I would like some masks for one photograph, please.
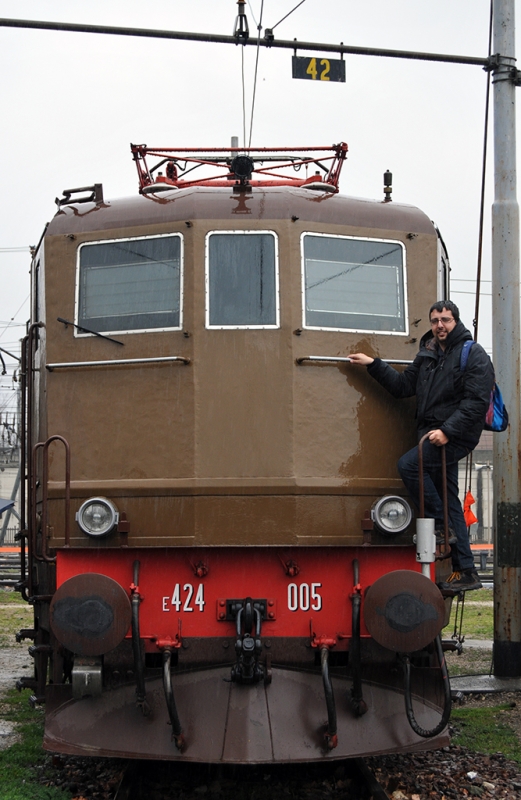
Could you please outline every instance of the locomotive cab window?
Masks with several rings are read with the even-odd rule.
[[[319,329],[406,333],[405,248],[401,242],[393,240],[374,240],[316,234],[302,234],[303,285],[303,305],[304,327]]]
[[[133,332],[160,329],[179,329],[181,325],[182,259],[182,237],[178,234],[164,236],[115,240],[84,244],[79,247],[79,271],[77,305],[77,324],[99,332]]]
[[[277,238],[273,232],[263,231],[219,232],[208,233],[206,240],[206,324],[208,328],[279,328],[278,273],[278,257]]]

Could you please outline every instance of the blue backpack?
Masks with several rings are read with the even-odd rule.
[[[484,429],[489,431],[498,432],[505,431],[508,425],[508,413],[505,405],[498,385],[494,381],[494,386],[491,392],[489,406],[486,415]],[[470,350],[475,343],[472,339],[464,342],[460,359],[460,371],[463,373],[466,367]]]

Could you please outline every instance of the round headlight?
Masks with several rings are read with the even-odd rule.
[[[382,533],[389,534],[396,534],[402,532],[410,525],[412,518],[412,511],[409,505],[403,498],[396,496],[386,496],[375,502],[372,508],[371,517],[376,525]]]
[[[76,521],[83,532],[88,535],[94,537],[103,536],[109,533],[118,524],[119,518],[119,514],[116,507],[108,498],[96,497],[88,500],[83,503],[76,515]]]

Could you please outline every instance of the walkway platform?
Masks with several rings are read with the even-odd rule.
[[[490,675],[472,675],[470,676],[461,676],[451,677],[450,682],[452,692],[461,692],[464,694],[478,693],[521,692],[521,677],[509,678],[501,678]]]

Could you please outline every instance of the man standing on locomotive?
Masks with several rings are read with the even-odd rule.
[[[440,301],[432,305],[429,312],[431,330],[422,337],[419,351],[413,363],[400,373],[378,358],[372,358],[361,352],[349,355],[351,363],[366,366],[370,375],[398,399],[417,395],[417,420],[419,439],[428,434],[423,446],[425,517],[435,518],[436,536],[441,535],[443,528],[443,498],[441,455],[441,446],[445,444],[449,520],[456,538],[451,549],[453,572],[445,582],[438,584],[442,591],[457,591],[477,589],[482,587],[475,568],[465,521],[458,493],[458,462],[476,447],[483,429],[494,381],[494,373],[490,358],[478,343],[470,349],[467,365],[462,373],[460,368],[463,343],[473,338],[460,320],[458,307],[452,301]],[[415,504],[419,506],[419,484],[418,445],[398,459],[398,471]]]

